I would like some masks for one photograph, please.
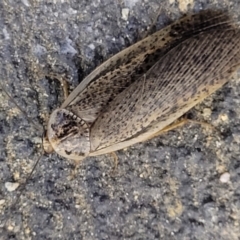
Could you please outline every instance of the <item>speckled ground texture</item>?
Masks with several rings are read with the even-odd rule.
[[[114,173],[114,162],[111,156],[103,156],[85,159],[73,177],[74,166],[68,161],[54,154],[43,156],[37,168],[14,208],[10,209],[19,191],[6,188],[6,183],[23,183],[41,152],[41,142],[42,132],[36,129],[0,89],[0,239],[182,239],[218,239],[231,240],[240,239],[240,76],[236,74],[236,78],[191,111],[189,117],[211,123],[221,133],[193,124],[189,124],[161,136],[151,141],[133,146],[126,150],[118,151],[119,165]],[[62,103],[63,96],[59,82],[56,78],[63,77],[69,81],[72,89],[97,66],[114,54],[142,38],[150,26],[155,22],[156,29],[160,29],[187,12],[197,12],[202,9],[213,8],[227,9],[233,14],[240,14],[240,5],[238,0],[228,1],[176,1],[105,0],[97,1],[57,0],[53,1],[21,0],[11,1],[0,1],[0,80],[11,95],[33,120],[39,126],[45,125],[50,112]]]

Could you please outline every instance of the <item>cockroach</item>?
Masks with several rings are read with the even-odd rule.
[[[110,153],[147,140],[156,136],[190,109],[228,82],[233,74],[240,67],[240,30],[237,24],[227,13],[220,11],[207,10],[196,14],[184,16],[177,21],[120,52],[109,59],[97,68],[81,82],[58,109],[54,110],[49,119],[47,130],[47,139],[56,153],[68,159],[80,161],[87,157]]]
[[[69,96],[62,105],[51,114],[47,129],[47,137],[55,152],[66,158],[79,161],[89,156],[95,156],[112,152],[125,148],[136,143],[145,141],[157,135],[164,129],[205,98],[225,84],[239,67],[240,63],[240,30],[228,14],[220,11],[207,10],[193,15],[187,15],[165,28],[153,34],[131,46],[112,57],[101,65],[82,81],[79,85]]]

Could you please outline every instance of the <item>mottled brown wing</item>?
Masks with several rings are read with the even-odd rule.
[[[217,26],[215,28],[204,30],[197,35],[185,39],[169,51],[157,61],[150,70],[117,96],[98,118],[91,128],[91,147],[94,155],[105,153],[110,151],[114,151],[145,140],[174,121],[191,108],[220,87],[227,82],[232,73],[240,65],[240,30],[230,25],[225,25],[225,29]]]
[[[116,96],[127,88],[143,74],[147,72],[163,55],[181,41],[183,41],[191,36],[197,35],[203,31],[209,31],[217,26],[219,30],[228,26],[230,21],[231,21],[227,15],[219,11],[206,10],[198,14],[185,16],[172,24],[115,55],[101,65],[82,81],[78,87],[74,90],[63,104],[62,107],[70,111],[90,124],[95,121],[106,105],[111,103],[111,102]]]

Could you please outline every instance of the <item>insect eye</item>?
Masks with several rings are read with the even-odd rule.
[[[49,122],[48,127],[47,133],[48,139],[54,150],[60,155],[69,159],[78,160],[85,158],[89,154],[90,150],[90,144],[89,135],[90,133],[88,125],[80,118],[75,115],[69,111],[64,109],[57,109],[51,114]]]

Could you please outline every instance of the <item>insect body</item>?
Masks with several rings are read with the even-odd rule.
[[[240,65],[240,30],[226,13],[215,11],[205,11],[198,14],[184,17],[178,21],[135,44],[114,56],[104,63],[94,71],[73,91],[60,108],[54,111],[50,118],[48,126],[48,138],[52,146],[57,153],[70,159],[80,160],[88,156],[94,156],[115,151],[146,140],[154,136],[165,127],[170,124],[198,103],[225,84]]]

